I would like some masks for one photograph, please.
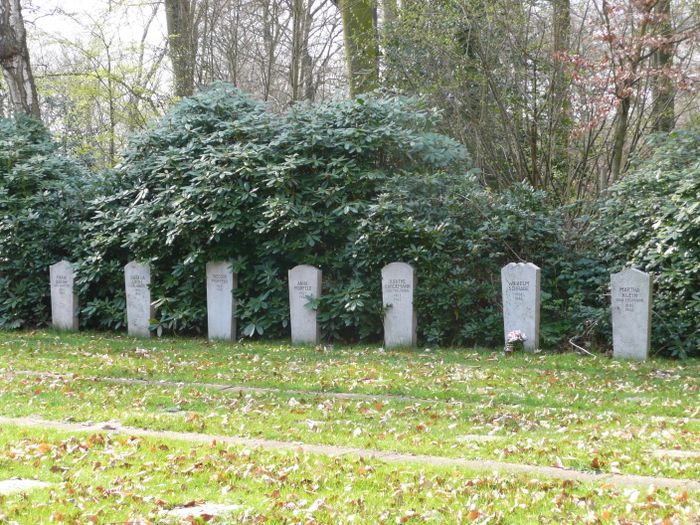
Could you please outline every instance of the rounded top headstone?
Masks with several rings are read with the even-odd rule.
[[[396,270],[412,271],[414,270],[413,266],[407,263],[401,262],[392,262],[382,267],[382,272]]]
[[[298,270],[307,269],[317,270],[320,268],[314,267],[316,266],[305,264],[299,264],[301,265],[297,265],[290,269],[290,271],[294,271]]]
[[[636,268],[631,267],[627,267],[619,272],[611,274],[614,276],[618,276],[627,275],[634,276],[649,277],[650,274],[642,271]]]
[[[139,268],[143,268],[149,266],[147,265],[149,264],[133,260],[127,263],[124,267],[126,269],[130,269],[135,267]]]
[[[532,263],[528,262],[520,262],[516,263],[512,262],[503,267],[502,270],[504,270],[508,268],[518,268],[525,267],[540,270],[540,267]]]

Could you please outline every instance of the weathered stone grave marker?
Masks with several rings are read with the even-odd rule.
[[[541,300],[540,281],[540,268],[531,263],[511,263],[501,268],[504,327],[504,338],[508,344],[508,334],[517,330],[523,333],[526,337],[523,346],[526,351],[535,351],[539,346],[540,305]]]
[[[151,279],[150,266],[133,261],[124,267],[126,295],[128,334],[132,336],[146,337],[150,337],[150,320],[154,317],[151,301],[150,285]]]
[[[208,339],[236,340],[236,301],[233,295],[233,291],[237,286],[237,274],[232,271],[230,262],[214,261],[206,264],[207,300],[208,332]]]
[[[242,505],[228,504],[204,503],[198,505],[174,508],[160,512],[166,517],[179,519],[178,523],[190,523],[199,522],[199,518],[208,521],[212,518],[224,518],[242,509]]]
[[[322,271],[314,266],[306,265],[299,265],[288,271],[291,333],[292,344],[318,344],[320,340],[320,331],[317,320],[317,311],[308,306],[309,299],[318,299],[321,295]]]
[[[413,300],[416,283],[414,268],[406,263],[394,262],[385,266],[382,270],[382,297],[385,310],[384,321],[384,341],[386,347],[415,346],[417,341],[416,335],[417,323],[416,316],[413,305]]]
[[[52,485],[49,483],[36,480],[15,478],[16,479],[0,480],[0,496],[7,496],[15,493],[28,492],[37,489],[45,488]]]
[[[611,275],[611,288],[613,339],[613,357],[626,359],[645,360],[648,356],[650,345],[651,323],[652,284],[650,275],[636,269],[628,268],[620,272]]]
[[[78,297],[74,290],[74,273],[73,268],[70,262],[64,260],[50,266],[51,307],[52,315],[52,324],[54,328],[62,330],[78,330]]]

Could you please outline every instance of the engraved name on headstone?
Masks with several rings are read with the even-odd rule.
[[[237,276],[232,270],[229,262],[216,261],[206,264],[207,300],[208,332],[208,339],[236,340],[236,301],[233,295],[233,291],[237,286]]]
[[[384,342],[386,347],[415,346],[417,341],[416,335],[417,327],[417,322],[413,304],[413,300],[416,283],[415,272],[412,266],[406,263],[394,262],[385,266],[382,270],[382,297],[385,310],[384,321]]]
[[[154,315],[151,300],[150,286],[151,280],[150,269],[149,265],[132,261],[124,267],[126,297],[128,334],[132,336],[146,337],[150,337],[150,322]]]
[[[540,268],[531,263],[511,263],[501,268],[504,327],[504,340],[508,343],[508,334],[516,330],[522,332],[526,337],[523,346],[526,351],[535,351],[539,346],[540,304],[541,300],[540,281]]]
[[[62,330],[78,330],[78,297],[74,290],[74,273],[72,265],[67,261],[61,261],[50,267],[51,305],[52,317],[52,324],[54,328]]]
[[[620,272],[611,275],[611,291],[613,334],[613,356],[617,358],[641,360],[645,360],[648,356],[650,346],[651,324],[652,284],[650,275],[636,269],[628,268]]]
[[[291,332],[292,344],[318,344],[320,340],[320,330],[317,320],[317,312],[308,305],[309,299],[316,299],[321,296],[322,270],[309,265],[299,265],[288,271]]]

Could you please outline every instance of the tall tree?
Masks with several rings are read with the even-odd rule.
[[[195,25],[193,16],[194,0],[165,0],[166,15],[169,49],[173,70],[175,96],[183,97],[191,95],[194,90],[194,70],[196,51],[196,44]]]
[[[570,54],[571,34],[571,11],[570,0],[552,0],[553,12],[553,44],[554,62],[550,101],[550,113],[549,120],[552,134],[559,138],[551,141],[556,146],[552,149],[560,149],[555,154],[559,160],[566,159],[569,141],[568,140],[571,129],[571,104],[569,98],[569,80],[565,70],[564,59]]]
[[[639,81],[650,74],[645,65],[648,55],[647,51],[653,41],[653,2],[626,3],[619,0],[602,0],[600,11],[604,25],[602,39],[608,46],[612,84],[617,102],[617,108],[614,121],[613,140],[610,162],[610,172],[601,178],[600,189],[605,190],[609,184],[617,182],[623,173],[633,148],[628,142],[631,121],[636,105],[641,99]]]
[[[19,0],[0,0],[0,63],[5,81],[9,94],[10,104],[14,113],[25,113],[40,118],[40,111],[37,93],[32,73],[26,39],[26,33]]]
[[[673,67],[674,47],[672,42],[673,30],[671,16],[671,0],[659,0],[655,8],[657,32],[659,39],[659,44],[654,52],[653,63],[656,73],[653,82],[653,106],[652,111],[653,127],[654,131],[663,131],[668,132],[673,129],[675,121],[675,91],[674,84],[668,72]]]
[[[291,5],[292,11],[290,74],[291,102],[304,99],[313,100],[313,83],[311,67],[311,60],[309,54],[309,36],[312,20],[312,2],[306,2],[302,0],[293,0]]]
[[[352,96],[373,90],[378,86],[379,70],[379,57],[376,28],[375,6],[373,0],[335,0],[342,18],[344,42],[350,94]]]

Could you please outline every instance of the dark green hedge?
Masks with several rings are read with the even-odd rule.
[[[543,266],[548,289],[556,286],[557,263],[565,256],[561,221],[550,212],[546,195],[521,185],[499,194],[483,188],[472,173],[468,155],[459,144],[432,131],[439,116],[411,97],[372,97],[296,108],[283,116],[270,114],[264,107],[226,84],[216,84],[188,99],[132,142],[124,163],[113,176],[121,189],[96,201],[80,280],[82,295],[89,297],[82,315],[89,325],[118,328],[123,321],[122,265],[132,258],[151,262],[160,326],[168,331],[201,332],[205,329],[204,267],[208,260],[230,259],[239,275],[239,317],[243,335],[286,336],[288,321],[286,271],[302,262],[320,267],[324,273],[324,295],[318,306],[324,336],[331,340],[381,339],[382,309],[380,291],[380,268],[395,259],[415,265],[419,283],[416,301],[421,336],[429,344],[501,344],[500,267],[513,260],[530,260]],[[551,343],[561,342],[561,303],[545,301],[553,330],[543,331]]]
[[[625,266],[632,266],[653,274],[655,278],[652,326],[652,346],[655,351],[678,356],[700,356],[700,225],[700,129],[694,128],[654,137],[648,153],[636,161],[629,175],[610,190],[609,196],[602,201],[592,234],[598,245],[602,266],[612,271],[618,271]]]
[[[226,84],[218,83],[185,100],[133,140],[120,166],[97,177],[58,153],[45,130],[32,120],[0,121],[0,203],[3,213],[0,234],[0,324],[9,327],[42,325],[48,321],[48,266],[64,257],[77,262],[83,326],[121,329],[125,319],[123,265],[134,259],[151,263],[159,329],[177,333],[205,332],[205,265],[209,260],[229,259],[239,274],[239,325],[244,336],[284,337],[288,336],[287,270],[297,264],[313,264],[324,271],[324,295],[317,305],[324,335],[330,341],[380,340],[382,315],[380,269],[398,259],[415,265],[418,281],[416,302],[421,340],[430,345],[501,345],[500,268],[511,261],[529,260],[542,268],[542,345],[561,348],[571,336],[581,335],[584,343],[610,346],[607,287],[610,272],[629,264],[657,274],[654,325],[654,349],[679,356],[698,354],[700,335],[694,319],[700,311],[700,139],[696,131],[679,132],[659,140],[628,177],[595,206],[554,207],[545,193],[519,183],[499,193],[482,186],[465,150],[457,142],[433,132],[440,116],[413,98],[367,96],[348,101],[297,107],[280,116]]]
[[[86,170],[79,164],[59,153],[42,123],[21,116],[18,120],[0,119],[0,327],[13,328],[46,324],[50,318],[49,266],[64,258],[72,258],[80,245],[80,225],[84,215],[83,198],[88,178]]]

